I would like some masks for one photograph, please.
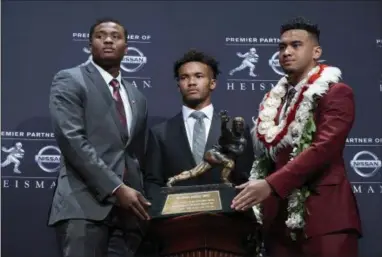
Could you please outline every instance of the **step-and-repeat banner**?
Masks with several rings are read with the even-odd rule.
[[[77,2],[73,1],[3,1],[2,7],[1,78],[1,145],[2,257],[57,257],[54,232],[46,226],[49,207],[55,184],[60,157],[51,128],[48,112],[48,95],[53,75],[59,70],[84,63],[89,59],[88,38],[89,28],[97,18],[108,16],[118,19],[127,27],[129,48],[121,67],[124,77],[145,94],[148,99],[151,125],[176,114],[181,109],[181,101],[172,70],[173,62],[191,48],[202,50],[216,57],[221,64],[222,73],[218,79],[218,87],[213,96],[215,108],[228,110],[231,115],[243,115],[248,123],[257,114],[259,101],[263,96],[283,75],[277,59],[277,48],[280,24],[291,18],[302,15],[320,25],[323,51],[322,62],[341,68],[345,82],[354,89],[356,100],[356,122],[348,139],[345,154],[348,175],[357,198],[362,217],[364,237],[361,241],[361,257],[373,257],[382,256],[382,174],[381,170],[382,146],[382,1],[336,2],[287,1],[209,2],[197,1],[193,2],[171,1],[166,2],[90,1]],[[258,58],[256,62],[246,58],[246,53],[257,54]]]

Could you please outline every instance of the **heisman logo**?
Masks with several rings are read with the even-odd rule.
[[[230,77],[231,76],[235,73],[244,69],[247,68],[249,69],[249,76],[254,77],[258,76],[254,73],[255,67],[255,63],[258,63],[259,56],[257,53],[256,48],[250,48],[249,51],[244,54],[243,54],[239,52],[237,54],[238,57],[243,58],[243,59],[240,65],[229,72]]]
[[[147,62],[147,58],[143,53],[142,51],[135,47],[128,47],[125,55],[121,63],[121,69],[126,72],[131,73],[139,71]],[[91,63],[92,57],[90,51],[87,47],[83,47],[83,52],[90,55],[87,61],[79,65],[82,66],[87,65],[90,61]]]
[[[13,172],[17,174],[21,174],[21,172],[19,169],[20,163],[20,159],[23,159],[25,152],[23,148],[22,149],[22,144],[21,142],[17,142],[13,147],[11,147],[8,149],[4,147],[1,148],[2,151],[8,154],[5,160],[1,164],[1,166],[2,168],[7,166],[13,163],[14,166],[13,171]]]

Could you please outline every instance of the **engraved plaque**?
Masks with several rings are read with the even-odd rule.
[[[149,209],[149,215],[153,218],[160,218],[178,216],[186,215],[190,213],[201,212],[226,213],[236,212],[231,207],[232,200],[237,194],[236,189],[232,186],[224,184],[210,184],[208,185],[182,186],[168,187],[163,187],[156,196]]]
[[[205,192],[182,193],[167,195],[167,197],[161,215],[175,214],[188,213],[194,212],[213,211],[217,211],[222,210],[222,205],[220,197],[220,191],[203,191]]]

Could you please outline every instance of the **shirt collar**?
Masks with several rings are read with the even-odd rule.
[[[200,110],[199,111],[203,112],[209,120],[212,120],[213,113],[214,109],[212,104],[209,105],[205,107]],[[184,105],[182,107],[182,112],[184,121],[186,121],[195,110],[188,107]]]
[[[107,85],[110,85],[110,83],[113,79],[117,79],[117,80],[121,86],[122,84],[122,80],[121,73],[119,70],[118,76],[115,78],[109,73],[103,69],[103,68],[98,65],[92,60],[91,61],[91,62],[99,72],[100,73],[102,77],[105,81]]]

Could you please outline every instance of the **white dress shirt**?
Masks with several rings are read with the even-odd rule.
[[[120,88],[120,93],[124,107],[126,117],[128,133],[130,132],[131,125],[132,119],[132,112],[128,97],[128,95],[125,88],[122,84],[121,72],[120,71],[118,75],[116,78],[120,85],[119,90]],[[92,61],[91,60],[92,63],[100,73],[109,89],[109,90],[112,96],[113,94],[113,87],[109,85],[111,84],[110,83],[114,78],[111,74],[107,72],[102,68]]]
[[[195,110],[190,108],[186,106],[182,106],[182,111],[184,123],[186,129],[188,141],[191,149],[192,151],[193,139],[193,133],[194,125],[196,121],[196,119],[190,116]],[[211,104],[199,110],[199,111],[203,112],[206,116],[203,120],[205,125],[206,139],[207,140],[212,121],[213,113],[214,109],[212,104]]]

